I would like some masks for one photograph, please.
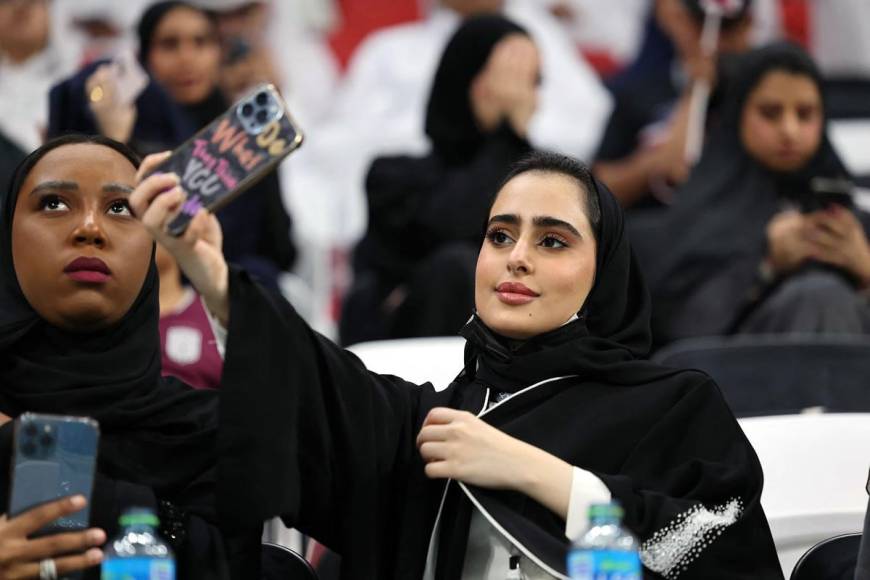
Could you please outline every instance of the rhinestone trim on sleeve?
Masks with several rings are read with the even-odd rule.
[[[740,517],[743,511],[742,502],[737,498],[733,498],[724,504],[709,509],[702,504],[698,504],[679,515],[669,524],[655,533],[651,538],[642,544],[640,551],[641,560],[647,568],[662,575],[669,580],[676,578],[729,526],[735,523]]]

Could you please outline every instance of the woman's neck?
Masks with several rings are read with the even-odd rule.
[[[160,280],[159,301],[159,311],[161,317],[165,316],[176,311],[184,299],[185,295],[185,288],[181,283],[180,277],[177,274],[173,276],[162,276]]]

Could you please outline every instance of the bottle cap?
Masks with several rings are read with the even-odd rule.
[[[609,503],[593,504],[589,506],[588,515],[590,519],[609,518],[619,519],[621,520],[624,514],[624,510],[619,503],[614,501]]]
[[[130,508],[132,509],[125,510],[119,520],[121,526],[146,525],[156,527],[159,525],[159,519],[151,509],[145,508]]]

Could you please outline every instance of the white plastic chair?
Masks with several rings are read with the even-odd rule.
[[[768,518],[784,575],[788,578],[797,561],[807,550],[820,541],[836,535],[861,531],[867,503],[865,486],[870,455],[870,413],[843,414],[808,414],[740,419],[740,424],[757,453],[764,471],[763,507]]]
[[[448,386],[463,368],[465,339],[458,337],[435,337],[427,338],[375,341],[356,344],[348,349],[359,357],[369,370],[383,374],[391,374],[412,382],[420,384],[430,381],[438,391]]]

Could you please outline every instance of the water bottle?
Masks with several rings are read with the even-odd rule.
[[[134,508],[124,512],[120,519],[122,531],[106,548],[104,561],[102,565],[101,580],[175,580],[175,567],[173,554],[170,548],[155,532],[160,521],[152,510],[143,508]]]
[[[568,574],[571,580],[642,580],[642,573],[637,541],[632,534],[620,526],[624,511],[618,503],[612,502],[605,504],[592,504],[589,509],[590,526],[586,533],[576,540],[568,556],[567,563]]]

